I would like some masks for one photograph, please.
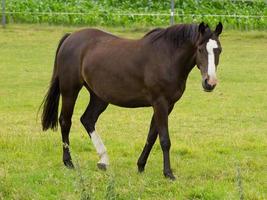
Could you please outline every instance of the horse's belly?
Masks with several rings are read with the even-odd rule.
[[[149,95],[143,85],[136,80],[135,81],[129,77],[126,81],[126,79],[118,81],[116,78],[112,77],[107,78],[99,77],[98,78],[94,77],[89,85],[89,86],[98,97],[107,102],[116,105],[123,107],[143,107],[150,106],[149,99]]]
[[[116,102],[117,101],[111,102],[110,102],[111,104],[116,105],[121,107],[132,108],[144,107],[148,107],[151,106],[148,102],[140,100],[134,100],[125,102],[120,101]]]
[[[150,104],[146,96],[140,92],[134,92],[136,91],[129,92],[131,91],[125,91],[120,89],[116,90],[115,88],[110,89],[103,89],[105,90],[98,89],[98,87],[92,90],[103,100],[107,102],[118,106],[125,107],[133,108],[134,107],[143,107],[150,106]]]

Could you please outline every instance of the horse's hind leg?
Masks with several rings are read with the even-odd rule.
[[[69,149],[70,142],[69,144],[69,134],[71,126],[71,120],[75,103],[76,101],[79,90],[77,91],[75,91],[75,93],[71,95],[62,95],[62,105],[59,121],[61,128],[62,139],[63,145],[63,159],[64,165],[68,167],[69,168],[74,168],[74,165],[73,165]]]
[[[97,133],[95,129],[95,125],[101,113],[107,108],[108,104],[95,95],[92,91],[88,91],[90,92],[90,102],[80,120],[83,125],[91,138],[93,144],[100,158],[99,162],[97,164],[98,168],[104,170],[106,170],[107,165],[109,164],[109,160],[108,155],[106,151],[105,145],[103,143],[100,137]]]

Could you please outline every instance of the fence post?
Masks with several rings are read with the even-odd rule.
[[[171,9],[170,22],[171,25],[174,25],[174,0],[171,0]]]
[[[6,24],[6,20],[5,9],[5,0],[2,0],[2,25],[4,28]]]

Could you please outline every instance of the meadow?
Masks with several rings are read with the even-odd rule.
[[[96,165],[98,157],[90,140],[79,120],[89,100],[89,96],[85,90],[80,93],[74,112],[70,137],[72,155],[76,170],[70,170],[63,167],[61,135],[59,131],[42,132],[40,122],[37,112],[48,86],[53,68],[54,56],[58,41],[65,32],[74,31],[77,27],[34,25],[8,25],[6,29],[0,28],[0,199],[6,200],[13,199],[23,200],[34,199],[42,200],[63,199],[168,199],[172,200],[177,199],[267,199],[267,45],[267,32],[259,31],[241,32],[228,30],[222,33],[221,40],[223,50],[218,71],[219,84],[213,93],[202,92],[200,71],[196,68],[192,71],[187,83],[187,88],[183,97],[176,105],[169,119],[169,127],[172,144],[171,151],[171,164],[177,180],[173,182],[165,179],[162,173],[162,153],[158,140],[151,153],[144,173],[138,174],[136,163],[145,142],[152,113],[152,108],[125,109],[110,105],[101,116],[96,127],[107,148],[110,158],[110,168],[105,172],[99,170]],[[124,37],[140,38],[146,31],[118,28],[102,28]]]

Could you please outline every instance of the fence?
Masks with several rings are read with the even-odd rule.
[[[11,22],[12,19],[17,17],[22,18],[24,17],[27,23],[27,17],[30,16],[36,18],[34,22],[46,22],[45,20],[56,18],[54,20],[50,20],[55,23],[63,21],[64,20],[56,20],[63,16],[70,18],[65,20],[71,24],[86,24],[90,23],[94,25],[94,20],[85,20],[81,18],[94,18],[91,16],[97,16],[104,19],[108,17],[120,18],[121,16],[129,20],[126,22],[134,22],[136,18],[147,17],[147,21],[153,26],[153,21],[157,18],[161,18],[165,26],[168,23],[166,19],[169,19],[170,24],[174,24],[174,22],[193,22],[206,21],[210,23],[221,21],[226,23],[226,27],[243,30],[256,29],[267,29],[267,15],[248,15],[226,14],[197,14],[191,13],[175,12],[174,5],[174,0],[171,0],[170,5],[170,12],[138,13],[140,12],[108,12],[104,10],[96,12],[44,12],[29,12],[5,11],[5,0],[2,0],[2,25],[5,26],[7,17]]]

